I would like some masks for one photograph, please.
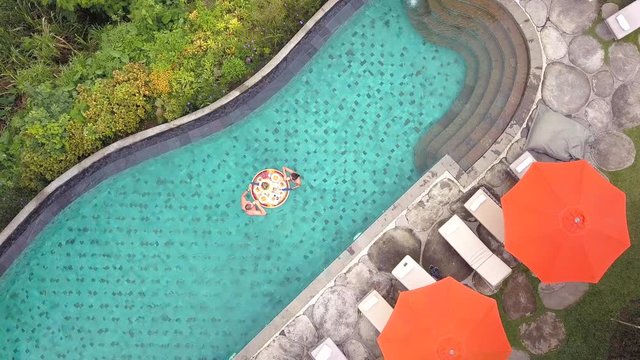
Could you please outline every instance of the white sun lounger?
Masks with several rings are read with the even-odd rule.
[[[519,179],[521,179],[530,167],[536,160],[530,152],[524,151],[522,155],[515,160],[509,167],[512,173]]]
[[[393,309],[388,303],[376,290],[372,290],[362,299],[358,305],[358,308],[363,314],[374,326],[381,333],[388,321],[393,311]]]
[[[617,12],[605,20],[606,23],[613,33],[616,39],[621,39],[637,29],[640,28],[640,0],[636,0],[636,1]]]
[[[393,270],[392,273],[408,290],[412,290],[432,284],[436,282],[436,280],[410,256],[406,255],[402,260]]]
[[[473,269],[481,275],[491,286],[496,287],[511,273],[511,269],[485,246],[482,242],[473,232],[457,215],[453,215],[445,224],[440,227],[438,231],[447,241]]]
[[[347,360],[346,356],[342,352],[333,341],[331,338],[326,338],[315,348],[311,352],[311,356],[316,360]]]
[[[485,189],[480,188],[464,205],[467,210],[497,239],[501,242],[504,243],[505,236],[503,211],[499,204],[491,198]]]

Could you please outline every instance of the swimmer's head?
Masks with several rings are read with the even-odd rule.
[[[296,180],[300,177],[300,175],[294,172],[295,173],[291,173],[291,179],[295,181]]]
[[[245,210],[251,210],[253,208],[253,204],[249,203],[247,203],[244,207]]]
[[[269,183],[267,182],[262,182],[261,185],[262,189],[266,189],[265,190],[269,188]]]

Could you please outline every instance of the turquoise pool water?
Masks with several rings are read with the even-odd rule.
[[[286,87],[244,120],[215,135],[143,163],[101,183],[62,211],[41,233],[0,280],[0,359],[94,359],[117,358],[146,359],[226,359],[241,348],[352,242],[353,236],[367,227],[420,177],[412,164],[412,149],[421,134],[445,113],[461,89],[465,73],[464,61],[454,52],[426,43],[408,23],[401,0],[374,0],[348,21]],[[257,170],[286,165],[302,173],[304,186],[291,194],[286,204],[262,218],[248,218],[240,212],[239,197]]]

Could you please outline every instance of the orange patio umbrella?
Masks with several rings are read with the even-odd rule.
[[[377,340],[385,360],[423,360],[427,359],[466,360],[494,360],[507,359],[512,351],[503,328],[495,300],[474,291],[451,278],[448,277],[433,284],[414,290],[401,292],[393,313]]]
[[[626,195],[610,183],[585,160],[571,162],[557,163],[534,163],[522,179],[506,194],[502,197],[505,225],[505,246],[507,250],[525,264],[544,283],[568,282],[586,282],[597,283],[610,266],[630,245],[630,241],[626,219]]]

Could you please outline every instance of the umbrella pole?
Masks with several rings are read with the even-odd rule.
[[[615,319],[611,318],[612,321],[617,322],[624,325],[638,329],[640,329],[640,325],[635,325],[630,323]]]

